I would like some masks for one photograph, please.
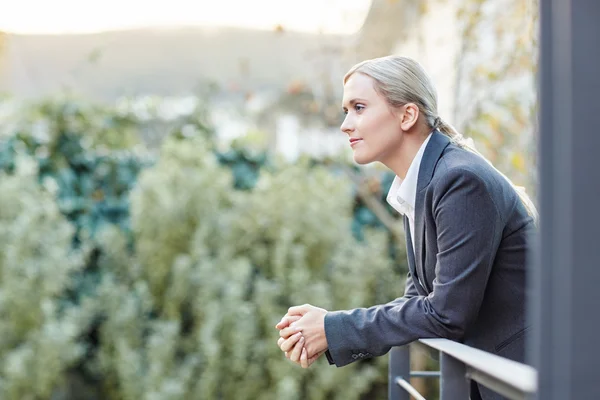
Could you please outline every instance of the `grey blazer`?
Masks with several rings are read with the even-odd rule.
[[[344,311],[328,312],[325,318],[325,329],[328,345],[327,357],[329,362],[340,367],[357,360],[383,355],[392,347],[406,344],[420,338],[445,338],[458,341],[520,362],[524,362],[524,343],[527,330],[525,312],[526,289],[525,272],[528,239],[535,226],[512,186],[482,158],[451,143],[447,136],[435,130],[425,150],[418,175],[415,211],[415,255],[406,218],[405,225],[409,269],[404,296],[383,305]]]

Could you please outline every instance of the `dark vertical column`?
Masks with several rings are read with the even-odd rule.
[[[440,400],[466,400],[469,398],[470,386],[470,382],[466,377],[466,368],[463,363],[448,355],[441,352],[440,357],[440,368],[441,372],[440,389]]]
[[[530,276],[531,287],[530,316],[534,325],[534,332],[530,347],[530,361],[539,371],[539,399],[585,399],[600,398],[600,380],[597,376],[600,351],[596,341],[600,331],[600,217],[600,0],[540,0],[541,26],[540,93],[541,115],[539,155],[540,188],[539,192],[540,216],[540,234]]]
[[[390,351],[388,371],[388,400],[409,400],[409,394],[402,388],[396,384],[395,380],[397,377],[401,377],[410,382],[410,350],[409,345],[394,347]]]

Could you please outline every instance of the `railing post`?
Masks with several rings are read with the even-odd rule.
[[[409,345],[394,347],[390,350],[388,376],[388,400],[409,400],[409,394],[395,382],[397,377],[402,377],[408,381],[410,378],[410,352]]]
[[[470,387],[468,379],[466,377],[466,368],[465,364],[450,356],[441,352],[440,355],[440,369],[441,373],[440,388],[440,400],[468,400],[470,393]]]

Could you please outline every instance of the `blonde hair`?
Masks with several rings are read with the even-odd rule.
[[[410,58],[401,56],[388,56],[360,62],[351,68],[344,77],[343,82],[346,83],[350,76],[356,73],[360,73],[370,77],[375,81],[375,90],[384,97],[392,107],[398,107],[410,103],[417,105],[428,126],[441,132],[450,138],[453,143],[480,156],[502,175],[514,188],[530,216],[537,222],[538,214],[535,206],[525,191],[524,187],[514,185],[511,180],[498,170],[479,152],[475,148],[472,140],[464,138],[454,127],[440,118],[437,109],[437,92],[431,79],[421,65],[416,61]]]

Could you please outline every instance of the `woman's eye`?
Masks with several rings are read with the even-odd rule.
[[[355,107],[354,107],[357,112],[358,112],[362,111],[365,107],[364,106],[360,104],[356,104]]]

